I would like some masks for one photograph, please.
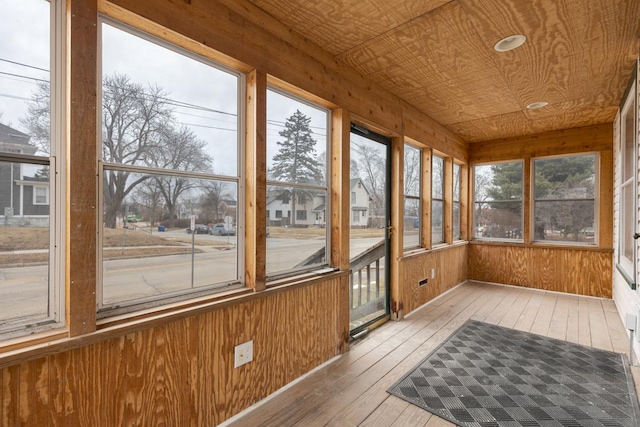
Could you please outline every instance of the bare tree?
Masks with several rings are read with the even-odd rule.
[[[44,154],[50,154],[50,86],[49,82],[38,81],[36,88],[31,95],[31,99],[27,102],[28,110],[27,116],[19,121],[24,128],[31,137],[30,141],[36,145]]]
[[[353,144],[353,150],[357,156],[357,170],[367,189],[372,202],[373,216],[375,218],[385,217],[385,193],[386,171],[386,164],[385,159],[380,153],[375,145],[364,143]],[[353,165],[350,169],[354,170]]]
[[[205,223],[218,222],[222,220],[221,204],[226,199],[232,199],[235,197],[229,190],[229,186],[227,183],[220,181],[213,181],[207,183],[204,188],[205,192],[200,201],[202,211],[201,216],[201,220]]]

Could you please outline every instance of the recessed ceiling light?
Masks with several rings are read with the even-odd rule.
[[[548,102],[542,101],[538,102],[535,102],[528,105],[527,104],[527,109],[537,109],[545,107],[548,105]]]
[[[520,46],[525,43],[526,39],[525,35],[515,34],[517,35],[512,35],[505,38],[497,42],[494,46],[494,50],[500,52],[504,52],[512,50]]]

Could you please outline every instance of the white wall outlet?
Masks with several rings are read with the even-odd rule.
[[[253,360],[253,341],[251,340],[249,341],[235,346],[234,353],[234,368],[241,366]]]
[[[435,279],[435,268],[432,268],[431,271],[431,279]]]

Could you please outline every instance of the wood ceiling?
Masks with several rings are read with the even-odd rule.
[[[468,142],[476,142],[612,122],[640,50],[640,0],[277,0],[249,0],[254,4],[367,77],[429,115]],[[525,34],[528,42],[513,51],[500,53],[493,50],[494,43],[511,34]],[[527,110],[526,105],[544,100],[550,105],[538,110]]]

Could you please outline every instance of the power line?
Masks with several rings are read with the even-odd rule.
[[[23,75],[16,74],[4,72],[0,72],[0,74],[9,76],[27,79],[36,81],[38,82],[49,83],[49,81],[48,80],[40,79]]]
[[[49,73],[50,71],[46,69],[18,62],[9,60],[8,59],[0,58],[0,61],[9,63],[21,66],[38,70],[43,71]]]
[[[28,98],[12,95],[1,93],[0,92],[0,97],[3,97],[16,99],[28,101],[31,100]]]
[[[211,126],[194,124],[190,123],[184,123],[182,122],[180,123],[186,126],[191,126],[205,128],[211,129],[220,130],[230,131],[237,132],[237,129],[233,129],[223,128]]]

